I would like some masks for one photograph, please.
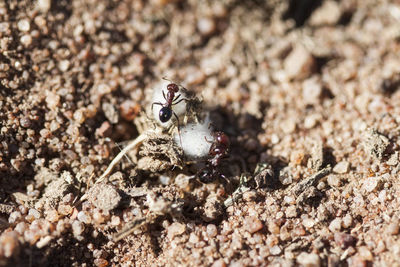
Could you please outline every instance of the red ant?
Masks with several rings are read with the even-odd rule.
[[[171,83],[167,85],[167,95],[166,97],[164,91],[162,91],[164,99],[166,100],[166,103],[156,102],[155,101],[152,105],[152,110],[154,105],[158,105],[162,106],[162,107],[159,112],[159,119],[163,124],[171,119],[172,115],[174,115],[178,122],[178,130],[179,128],[179,119],[176,113],[172,110],[172,106],[177,104],[184,100],[188,101],[186,100],[188,99],[181,98],[183,99],[177,100],[180,98],[181,94],[180,94],[176,96],[175,95],[179,90],[179,89],[178,85],[174,83]]]
[[[202,169],[196,174],[200,181],[204,183],[209,183],[219,178],[226,179],[227,178],[216,169],[220,164],[221,160],[226,156],[230,145],[229,137],[225,133],[218,131],[213,134],[214,142],[209,141],[206,139],[207,142],[211,142],[212,144],[209,151],[209,158],[207,159],[206,166]]]

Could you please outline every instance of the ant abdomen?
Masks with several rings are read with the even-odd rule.
[[[164,123],[170,120],[172,116],[173,112],[171,108],[167,107],[162,107],[159,112],[159,120],[163,123]]]

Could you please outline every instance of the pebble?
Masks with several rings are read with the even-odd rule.
[[[313,12],[309,20],[310,25],[314,26],[333,25],[337,24],[339,20],[341,17],[341,12],[339,4],[335,1],[331,0],[327,1],[324,1],[322,5]]]
[[[287,208],[285,212],[286,217],[289,218],[293,218],[297,217],[297,209],[296,205],[294,205],[287,207]]]
[[[360,257],[365,260],[367,261],[371,261],[373,260],[373,256],[370,250],[365,246],[360,246],[362,247],[358,247],[358,250],[357,248]]]
[[[296,128],[296,124],[294,120],[295,119],[288,119],[284,121],[280,124],[280,127],[285,134],[289,134],[294,132]]]
[[[387,228],[387,232],[392,235],[397,235],[399,232],[399,221],[395,221],[391,223],[390,223]]]
[[[17,222],[21,217],[22,216],[21,212],[17,211],[12,212],[9,216],[8,221],[8,222],[12,224],[13,223]]]
[[[315,267],[320,266],[320,259],[318,255],[313,253],[309,253],[303,252],[298,255],[297,260],[298,264],[305,267]]]
[[[26,35],[22,35],[20,39],[21,43],[26,47],[29,47],[32,43],[32,36],[29,34],[24,34]]]
[[[270,250],[271,255],[272,255],[276,256],[281,254],[282,253],[282,249],[277,245],[276,245],[270,248]]]
[[[341,179],[340,178],[338,175],[331,174],[327,176],[327,181],[329,185],[329,186],[333,187],[337,187],[340,186]]]
[[[335,231],[334,238],[334,239],[337,245],[341,247],[342,249],[346,249],[350,246],[354,246],[356,242],[356,238],[355,238],[351,235],[346,233],[336,232]]]
[[[181,223],[175,222],[174,221],[167,229],[167,235],[170,241],[171,240],[175,237],[175,236],[180,235],[184,233],[186,229],[186,225]]]
[[[212,238],[213,237],[215,237],[218,233],[217,227],[213,224],[208,224],[206,229],[207,233],[208,236]]]
[[[214,20],[210,18],[200,18],[197,23],[197,27],[199,31],[202,35],[206,36],[210,35],[214,33],[216,29],[216,25]]]
[[[61,60],[58,65],[58,66],[60,70],[60,71],[65,72],[67,71],[70,65],[70,64],[69,60]]]
[[[365,179],[362,184],[362,190],[366,191],[367,192],[371,192],[375,191],[378,187],[379,183],[379,178],[377,177],[370,177],[366,179]]]
[[[89,224],[91,221],[91,217],[89,213],[85,211],[79,211],[77,215],[77,219],[82,222],[86,224]]]
[[[35,209],[31,209],[33,208],[29,209],[28,214],[29,215],[31,215],[36,219],[40,218],[40,212]]]
[[[343,218],[342,222],[342,226],[345,228],[349,228],[352,224],[353,220],[352,216],[350,214],[346,214]]]
[[[24,32],[28,32],[30,29],[30,22],[26,19],[21,19],[23,20],[19,20],[17,24],[18,30]]]
[[[313,77],[306,80],[302,83],[302,89],[303,87],[302,93],[304,102],[307,104],[317,104],[320,102],[320,98],[322,93],[322,85],[318,78],[317,77]]]
[[[349,170],[350,165],[349,162],[345,161],[342,161],[338,163],[334,166],[333,171],[334,172],[340,174],[344,174],[348,172]]]
[[[1,247],[0,251],[3,251],[4,256],[8,258],[12,256],[13,255],[15,251],[19,249],[18,234],[14,231],[10,231],[8,232],[4,232],[0,237],[0,247]]]
[[[210,266],[213,267],[226,267],[226,264],[223,259],[219,259],[219,260],[214,261],[212,265]]]
[[[50,10],[51,6],[51,0],[38,0],[37,2],[37,6],[40,11],[44,13],[48,12]]]
[[[308,129],[312,129],[317,123],[320,118],[320,116],[316,114],[311,114],[313,115],[306,116],[304,120],[304,128]]]
[[[121,198],[121,197],[117,191],[112,185],[106,184],[98,184],[94,186],[88,191],[88,198],[89,202],[95,206],[97,208],[104,211],[109,211],[115,208],[119,205]]]
[[[79,236],[84,232],[85,228],[83,223],[77,220],[74,220],[72,224],[72,230],[75,237],[78,237]]]
[[[314,220],[310,218],[307,218],[302,221],[303,226],[307,228],[311,228],[315,225],[315,221]]]
[[[104,267],[108,266],[108,261],[106,259],[98,258],[100,259],[95,259],[94,261],[94,265],[98,267]]]
[[[303,79],[311,75],[315,68],[315,60],[312,54],[305,48],[299,44],[294,47],[294,48],[284,62],[284,67],[286,74],[289,79]]]
[[[40,249],[44,247],[49,244],[53,237],[51,236],[44,236],[46,237],[42,237],[36,244],[36,247]]]
[[[243,225],[246,231],[247,230],[251,234],[256,232],[262,229],[263,228],[263,224],[257,217],[253,216],[247,216],[244,221],[244,225]]]
[[[71,206],[69,205],[61,204],[59,205],[57,210],[60,215],[65,215],[63,216],[69,215],[72,211],[73,210]]]
[[[335,232],[340,231],[342,222],[342,219],[340,218],[334,218],[336,219],[332,220],[328,228],[329,228],[330,231],[334,233]]]

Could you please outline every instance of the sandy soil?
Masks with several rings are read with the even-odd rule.
[[[0,0],[0,265],[9,266],[368,266],[400,266],[399,203],[400,97],[400,5],[398,1],[352,0],[219,1],[117,0],[57,1]],[[227,177],[203,185],[196,177],[196,164],[204,164],[205,159],[188,163],[177,145],[168,131],[153,133],[157,127],[151,112],[153,90],[164,77],[182,85],[201,100],[196,107],[210,113],[213,127],[229,136],[231,149],[216,169]],[[117,154],[137,136],[146,137],[119,162],[101,182],[97,182]]]

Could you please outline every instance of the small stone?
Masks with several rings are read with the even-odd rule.
[[[35,219],[39,219],[40,217],[40,212],[35,209],[29,209],[28,214],[28,215],[32,215]]]
[[[214,20],[210,18],[200,18],[197,23],[197,27],[198,29],[201,34],[206,36],[210,35],[214,33],[216,29],[216,25]]]
[[[116,226],[120,225],[121,221],[119,216],[117,216],[113,215],[111,219],[111,225]]]
[[[253,216],[247,216],[244,221],[244,225],[243,225],[245,229],[246,230],[251,233],[254,233],[262,229],[263,228],[263,224],[257,217]]]
[[[270,248],[270,250],[271,255],[272,255],[276,256],[281,254],[282,253],[282,249],[277,245],[276,245]]]
[[[387,232],[392,235],[397,235],[399,232],[399,221],[395,221],[391,223],[390,223],[387,228]]]
[[[29,47],[32,43],[32,36],[29,34],[24,34],[26,35],[22,35],[20,39],[21,43],[26,47]]]
[[[26,19],[21,19],[23,20],[19,20],[17,24],[18,30],[24,32],[28,32],[30,29],[30,22]]]
[[[327,181],[329,185],[329,186],[333,187],[337,187],[340,186],[341,180],[339,176],[338,175],[331,174],[327,176]]]
[[[317,104],[320,102],[320,98],[322,93],[322,85],[320,80],[316,77],[312,77],[304,81],[302,85],[303,90],[302,91],[303,99],[306,104]]]
[[[41,12],[45,13],[49,11],[51,7],[51,0],[38,0],[37,3],[37,7]]]
[[[380,180],[378,177],[369,177],[364,180],[362,184],[362,190],[366,191],[367,192],[372,192],[378,189],[378,187]]]
[[[334,25],[338,23],[340,18],[341,18],[341,12],[339,4],[335,1],[329,0],[328,1],[324,1],[322,5],[313,12],[309,20],[310,20],[310,25],[313,26]]]
[[[14,231],[10,231],[8,232],[4,232],[0,237],[0,247],[1,247],[0,251],[2,251],[4,256],[8,258],[10,257],[18,251],[19,249],[18,234]]]
[[[212,267],[226,267],[226,264],[223,259],[219,259],[215,261],[211,266]]]
[[[377,159],[382,160],[386,150],[390,143],[389,139],[385,136],[374,129],[370,129],[372,130],[369,130],[365,133],[363,143],[366,153],[371,155]]]
[[[60,204],[57,209],[58,213],[65,216],[70,214],[72,211],[73,210],[71,206],[69,205],[64,204]]]
[[[349,170],[350,165],[349,162],[345,161],[340,161],[342,162],[337,163],[333,169],[333,172],[340,174],[343,174],[348,172]]]
[[[318,255],[313,253],[309,253],[303,252],[298,255],[297,260],[298,264],[305,267],[316,267],[320,266],[320,259]]]
[[[17,222],[21,217],[22,216],[21,212],[17,211],[12,212],[9,216],[8,221],[8,222],[12,224],[13,223]]]
[[[77,219],[82,222],[86,224],[89,224],[91,221],[91,217],[88,212],[84,211],[79,211],[77,215]]]
[[[211,237],[215,237],[218,233],[217,227],[213,224],[208,224],[206,229],[207,231],[208,236]]]
[[[174,221],[167,229],[167,235],[170,241],[171,240],[175,237],[175,236],[180,235],[184,233],[186,229],[186,225],[181,223],[175,222]]]
[[[46,211],[46,220],[50,221],[48,222],[53,222],[53,223],[58,221],[59,220],[59,216],[57,210],[53,209]]]
[[[352,224],[353,220],[351,215],[350,214],[346,214],[343,219],[342,222],[342,226],[345,228],[349,228]]]
[[[117,191],[112,185],[106,184],[97,184],[91,188],[88,192],[88,199],[95,207],[104,211],[109,211],[115,208],[119,205],[121,198],[121,197]]]
[[[198,236],[194,233],[192,232],[189,237],[189,242],[193,244],[197,244],[200,240]]]
[[[61,71],[63,72],[67,71],[70,65],[70,64],[69,60],[61,60],[58,65],[58,66],[60,70]]]
[[[285,212],[286,217],[289,218],[293,218],[297,217],[297,209],[296,205],[294,205],[287,207],[287,208]]]
[[[320,116],[316,114],[311,114],[313,115],[310,115],[306,117],[305,116],[304,123],[304,128],[308,129],[312,129],[317,123],[320,118]]]
[[[53,237],[51,236],[44,236],[46,237],[42,237],[36,244],[36,247],[40,249],[44,247],[49,244]]]
[[[83,223],[77,220],[74,220],[73,224],[72,222],[72,230],[75,237],[78,237],[79,236],[84,232],[85,228]]]
[[[296,128],[296,124],[294,120],[295,119],[288,119],[284,121],[280,124],[280,127],[285,134],[289,134],[294,132]]]
[[[108,261],[106,259],[98,258],[100,259],[95,259],[94,261],[94,265],[97,267],[104,267],[108,266]]]
[[[303,226],[307,228],[311,228],[315,225],[315,221],[314,220],[310,218],[307,218],[302,221]]]
[[[335,232],[334,237],[334,239],[337,245],[341,247],[342,249],[346,249],[350,246],[354,246],[356,242],[356,238],[349,234],[339,232]]]
[[[371,261],[373,260],[373,256],[370,250],[365,246],[362,246],[358,248],[358,252],[361,258],[367,261]]]
[[[335,232],[340,231],[341,227],[342,219],[340,218],[334,218],[336,219],[332,220],[328,228],[329,228],[330,231],[334,233]]]
[[[275,220],[271,221],[268,224],[268,231],[272,233],[273,234],[279,234],[280,232],[280,228],[278,224],[277,224]]]
[[[296,45],[284,62],[284,67],[286,74],[289,79],[303,79],[310,76],[314,72],[316,63],[314,58],[312,54],[305,48],[301,45]]]

